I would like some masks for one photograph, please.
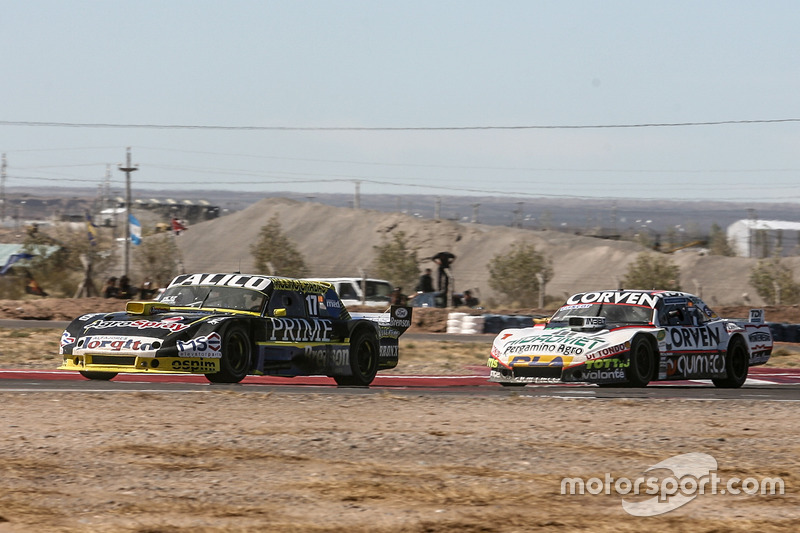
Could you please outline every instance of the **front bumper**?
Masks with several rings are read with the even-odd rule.
[[[220,372],[220,358],[182,357],[154,357],[117,354],[113,355],[101,354],[84,354],[82,355],[64,355],[60,369],[65,370],[101,372],[130,373],[190,374],[207,374]]]

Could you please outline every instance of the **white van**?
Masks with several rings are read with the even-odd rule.
[[[342,277],[340,278],[305,278],[317,281],[323,281],[332,283],[345,306],[366,305],[366,306],[385,307],[389,306],[390,298],[394,287],[390,282],[386,280],[351,277]]]

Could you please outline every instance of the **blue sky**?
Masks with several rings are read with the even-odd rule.
[[[260,192],[352,192],[357,180],[362,194],[480,195],[754,201],[800,201],[800,3],[793,1],[752,2],[738,1],[378,1],[20,1],[2,0],[0,73],[0,152],[7,156],[7,186],[99,186],[110,164],[113,187],[122,186],[124,175],[116,169],[129,145],[140,171],[133,175],[135,188],[239,189]],[[788,120],[781,122],[611,128],[598,126]]]

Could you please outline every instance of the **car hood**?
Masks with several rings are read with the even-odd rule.
[[[522,365],[526,366],[538,364],[572,366],[584,363],[589,360],[611,357],[629,350],[631,337],[644,328],[625,327],[592,331],[577,331],[568,327],[558,328],[545,328],[541,325],[530,328],[503,330],[495,339],[492,349],[492,357],[506,366]]]

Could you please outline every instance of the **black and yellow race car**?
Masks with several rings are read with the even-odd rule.
[[[330,376],[341,386],[368,386],[379,370],[394,368],[398,362],[398,339],[411,324],[411,307],[393,306],[383,313],[349,313],[330,283],[269,276],[234,273],[199,273],[176,276],[156,301],[129,301],[122,312],[85,314],[72,321],[62,335],[60,353],[63,357],[61,369],[76,370],[89,379],[110,380],[120,373],[204,374],[213,383],[238,383],[247,375],[303,376],[312,375]]]

